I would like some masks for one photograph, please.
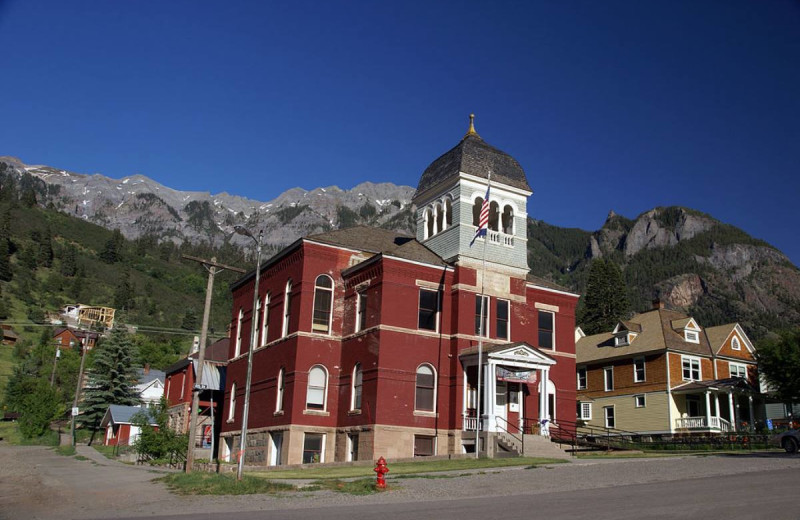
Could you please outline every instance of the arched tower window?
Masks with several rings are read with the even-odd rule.
[[[502,226],[502,232],[506,234],[513,235],[514,233],[514,218],[513,209],[510,205],[506,205],[503,210],[501,222]]]
[[[481,209],[483,204],[483,197],[477,197],[473,205],[472,212],[473,217],[472,222],[472,226],[478,227],[479,225]]]
[[[435,219],[436,217],[435,233],[440,233],[444,228],[444,214],[443,207],[441,203],[437,203],[435,207]]]
[[[432,211],[429,207],[425,212],[424,217],[425,234],[424,238],[426,239],[431,237],[434,233],[434,220]]]
[[[445,229],[446,229],[452,226],[452,200],[450,197],[446,197],[444,205],[445,219]]]
[[[490,207],[488,223],[488,229],[494,231],[499,231],[498,223],[499,219],[499,204],[495,201],[490,201]]]
[[[333,281],[328,275],[321,275],[316,278],[315,287],[312,328],[312,332],[329,333],[331,326],[331,321],[333,297]]]

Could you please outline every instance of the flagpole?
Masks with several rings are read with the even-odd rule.
[[[482,339],[484,335],[484,320],[486,299],[484,295],[485,287],[485,283],[486,251],[488,243],[488,233],[489,227],[487,222],[484,238],[483,256],[482,260],[481,289],[480,295],[481,301],[480,307],[479,324],[478,357],[478,372],[477,393],[476,398],[477,402],[476,423],[476,434],[475,445],[476,459],[478,459],[480,451],[481,411],[481,392],[482,370]],[[489,171],[487,181],[487,200],[483,203],[487,203],[490,193],[491,173]]]

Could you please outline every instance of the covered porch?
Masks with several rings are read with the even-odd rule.
[[[693,433],[727,433],[750,430],[755,422],[754,389],[744,378],[733,377],[719,380],[687,382],[673,389],[671,398],[673,410],[677,410],[677,415],[673,420],[672,429],[674,433],[688,432]]]
[[[549,379],[549,370],[557,361],[530,345],[522,343],[492,345],[484,347],[473,346],[463,350],[459,357],[462,365],[463,389],[462,429],[465,445],[480,437],[483,433],[519,435],[535,433],[545,437],[549,436],[548,423],[554,420],[555,400],[555,387]],[[472,441],[466,432],[475,432]]]

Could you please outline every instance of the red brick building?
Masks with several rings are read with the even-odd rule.
[[[478,435],[480,452],[493,455],[504,432],[548,435],[541,421],[576,418],[574,311],[579,296],[530,275],[527,260],[527,199],[532,193],[523,169],[513,158],[484,142],[470,125],[470,132],[452,149],[431,164],[422,175],[414,199],[417,221],[417,238],[381,229],[358,227],[301,238],[262,265],[256,312],[257,338],[254,354],[246,463],[268,465],[472,453]],[[225,395],[220,458],[234,461],[238,453],[253,308],[253,272],[233,285],[233,319]],[[473,241],[491,172],[488,234]],[[482,381],[478,384],[479,349]],[[485,317],[480,328],[481,303]]]

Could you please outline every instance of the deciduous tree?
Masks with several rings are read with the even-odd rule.
[[[766,380],[775,396],[783,402],[788,404],[800,402],[800,328],[782,331],[776,336],[769,336],[760,341],[757,346],[757,357],[759,370]]]

